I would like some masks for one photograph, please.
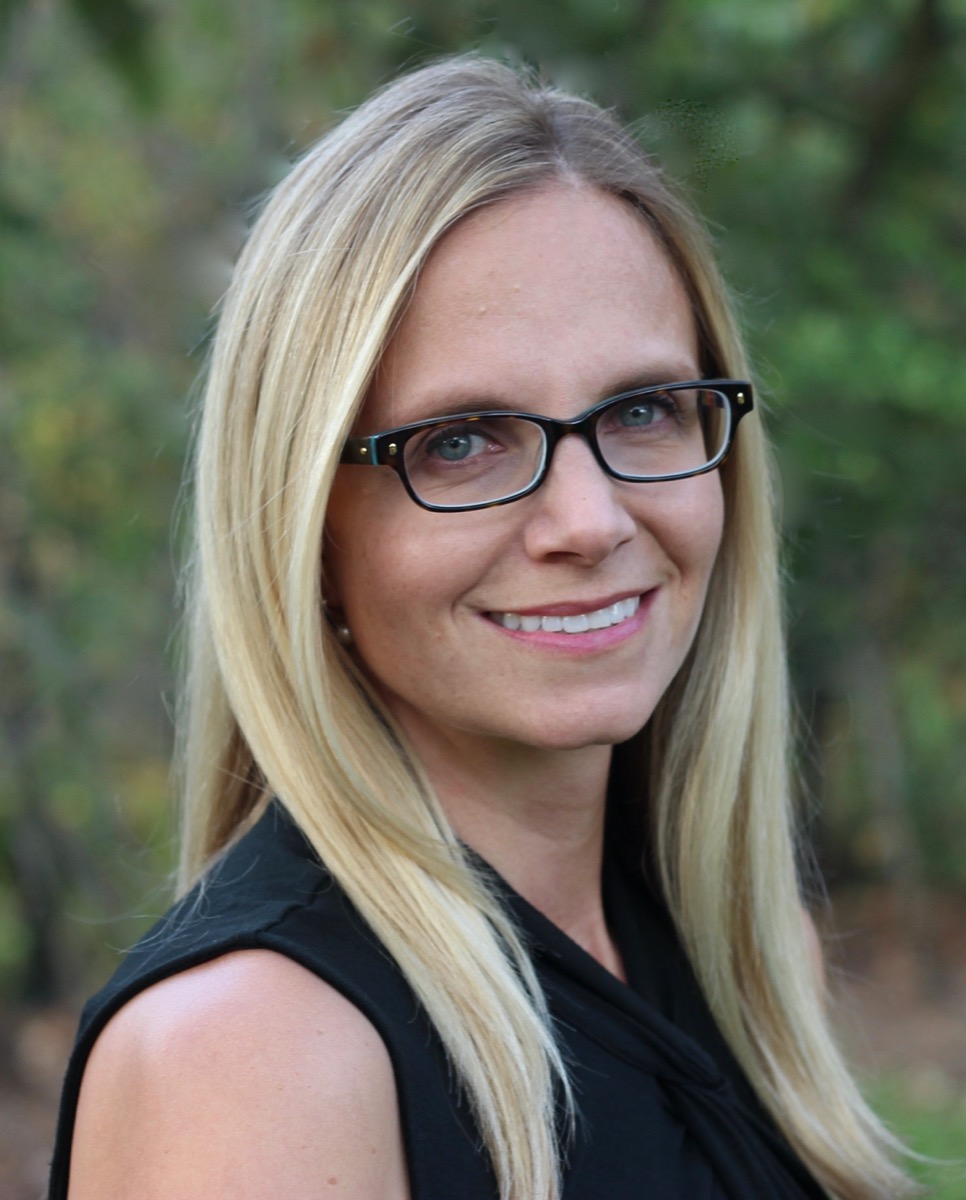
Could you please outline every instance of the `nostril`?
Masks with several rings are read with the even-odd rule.
[[[603,561],[620,546],[634,537],[637,530],[637,521],[628,507],[625,487],[608,475],[597,461],[592,449],[584,439],[569,437],[562,439],[542,488],[536,494],[528,516],[524,535],[527,552],[534,560],[567,557],[586,565],[595,565]]]

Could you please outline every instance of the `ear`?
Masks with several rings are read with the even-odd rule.
[[[323,608],[328,616],[340,616],[342,611],[341,590],[339,586],[338,573],[335,564],[337,557],[333,551],[327,526],[323,534],[323,540],[320,558],[320,586]]]
[[[320,564],[320,587],[323,612],[337,639],[341,645],[348,647],[352,642],[352,633],[346,621],[341,602],[341,594],[337,579],[337,572],[332,566],[335,556],[330,553],[331,549],[326,531],[323,538],[323,546]]]

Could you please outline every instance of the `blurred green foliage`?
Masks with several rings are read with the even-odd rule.
[[[887,878],[908,887],[966,884],[966,635],[966,492],[961,464],[966,422],[962,367],[966,250],[966,13],[960,0],[680,0],[447,0],[256,0],[237,6],[214,0],[4,0],[0,5],[0,827],[0,986],[10,995],[44,1000],[72,993],[103,973],[104,913],[128,915],[109,927],[115,945],[134,935],[142,910],[161,910],[172,841],[167,775],[175,573],[171,548],[192,391],[215,306],[243,235],[251,200],[277,180],[300,149],[398,69],[437,54],[471,48],[535,64],[553,79],[620,108],[711,219],[727,274],[741,302],[780,454],[791,587],[789,621],[809,789],[822,799],[815,835],[833,875]]]
[[[879,1078],[868,1096],[876,1111],[891,1129],[902,1132],[903,1139],[913,1152],[921,1156],[921,1161],[908,1163],[910,1171],[927,1189],[928,1200],[962,1200],[966,1193],[966,1105],[961,1094],[953,1094],[941,1075],[907,1076],[899,1072]]]

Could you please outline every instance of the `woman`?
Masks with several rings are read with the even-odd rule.
[[[50,1196],[171,1196],[516,1197],[888,1197],[907,1192],[888,1137],[863,1105],[828,1035],[797,882],[785,752],[787,709],[768,466],[742,353],[705,237],[635,141],[595,106],[473,57],[430,66],[384,89],[311,150],[270,198],[234,274],[213,352],[197,454],[197,516],[188,697],[182,722],[186,807],[183,899],[87,1010],[68,1078]]]

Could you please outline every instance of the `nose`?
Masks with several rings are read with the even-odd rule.
[[[546,479],[531,499],[533,507],[525,531],[525,543],[528,554],[534,559],[567,558],[591,566],[601,562],[619,546],[634,537],[637,523],[625,503],[626,489],[636,485],[622,484],[606,475],[598,463],[588,443],[578,435],[567,435],[556,445]]]

